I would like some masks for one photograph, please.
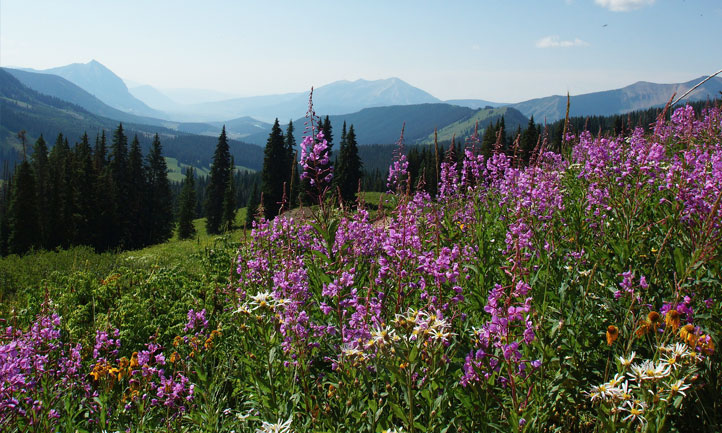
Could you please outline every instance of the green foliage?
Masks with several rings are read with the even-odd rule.
[[[223,207],[224,196],[226,191],[231,173],[231,157],[224,127],[218,141],[214,155],[209,178],[209,182],[207,187],[205,200],[206,230],[209,234],[216,234],[220,233],[222,229]]]
[[[21,254],[39,246],[39,232],[38,213],[35,180],[31,167],[27,161],[23,161],[17,169],[13,183],[13,189],[8,211],[8,248],[10,252]]]
[[[179,198],[180,206],[179,205],[178,226],[178,239],[190,239],[195,233],[195,228],[193,225],[196,207],[196,203],[195,182],[193,169],[189,167],[186,172],[186,175]]]
[[[358,154],[358,148],[356,140],[356,136],[353,124],[346,132],[346,125],[344,122],[343,126],[340,146],[338,159],[335,166],[334,179],[335,184],[340,192],[342,200],[347,203],[354,201],[359,187],[359,182],[362,176],[362,163]]]
[[[281,130],[278,119],[276,119],[268,138],[264,153],[264,162],[262,174],[262,179],[261,190],[263,197],[263,203],[264,215],[266,219],[271,219],[279,214],[284,196],[284,188],[288,188],[289,184],[291,167],[289,163],[289,150],[284,140],[284,136]],[[285,204],[286,208],[289,206]]]

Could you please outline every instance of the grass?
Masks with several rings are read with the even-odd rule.
[[[171,182],[181,183],[185,177],[185,172],[187,168],[191,166],[191,165],[179,162],[176,158],[168,157],[164,157],[168,168],[168,177]],[[201,167],[193,166],[196,176],[207,176],[210,172],[209,167]],[[236,165],[235,169],[242,172],[253,172],[255,171],[247,167]]]
[[[0,304],[9,303],[21,292],[29,288],[38,288],[43,286],[44,282],[54,274],[71,274],[79,271],[92,273],[99,280],[105,278],[121,267],[140,270],[167,267],[182,266],[191,273],[199,273],[202,265],[199,253],[211,248],[221,237],[240,242],[244,237],[244,231],[242,227],[246,217],[246,208],[242,208],[237,212],[236,229],[220,236],[206,234],[204,218],[194,220],[196,234],[192,239],[179,240],[176,231],[167,242],[150,246],[137,250],[117,252],[95,252],[91,247],[77,246],[66,250],[36,251],[22,256],[12,255],[0,259]]]

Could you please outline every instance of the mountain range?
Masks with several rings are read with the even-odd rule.
[[[229,96],[218,92],[187,89],[175,90],[172,97],[154,87],[136,84],[129,90],[124,81],[103,65],[94,60],[85,64],[79,63],[40,71],[0,68],[0,109],[0,150],[4,159],[12,149],[20,149],[17,134],[23,128],[33,140],[42,134],[51,139],[60,131],[76,140],[85,130],[92,136],[101,131],[111,132],[119,122],[142,137],[149,137],[156,132],[161,135],[167,154],[183,163],[199,167],[208,166],[217,137],[224,125],[230,138],[234,139],[234,153],[238,164],[257,170],[262,165],[263,150],[273,119],[279,118],[282,124],[294,118],[298,143],[301,139],[309,96],[307,92],[213,100]],[[530,115],[542,123],[564,118],[567,96],[552,96],[511,104],[498,103],[479,99],[462,99],[443,101],[397,78],[380,80],[339,81],[314,89],[313,96],[315,112],[328,116],[338,137],[343,122],[354,125],[359,145],[395,143],[404,124],[406,143],[430,143],[437,128],[439,141],[462,140],[479,124],[480,131],[504,116],[507,132],[525,126]],[[702,79],[696,79],[685,83],[671,84],[638,83],[619,89],[572,96],[570,115],[575,116],[608,115],[664,105],[674,93],[680,95]],[[689,95],[688,100],[718,99],[722,88],[722,78],[713,78]],[[207,101],[193,104],[183,103],[200,100]]]
[[[94,113],[82,106],[56,96],[42,93],[26,86],[4,68],[0,68],[0,154],[5,160],[16,161],[23,153],[22,145],[18,136],[19,131],[25,131],[29,148],[42,134],[50,147],[61,132],[71,143],[79,140],[86,132],[92,141],[104,131],[109,142],[113,132],[121,121],[128,136],[138,135],[141,145],[147,148],[155,133],[159,134],[164,150],[164,156],[175,158],[180,162],[198,167],[209,167],[217,142],[217,137],[190,134],[161,126],[144,123],[135,123],[130,119],[115,119]],[[237,165],[254,170],[261,169],[263,158],[263,150],[258,146],[230,139],[229,144]],[[66,98],[79,101],[99,112],[103,112],[107,115],[128,116],[127,112],[120,115],[110,107],[93,99],[93,95],[78,93],[78,88],[65,80],[61,81],[43,79],[39,81],[46,85],[55,82],[60,88],[67,91]],[[52,87],[55,94],[61,93],[58,88]]]

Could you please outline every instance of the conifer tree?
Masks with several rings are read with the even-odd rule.
[[[149,224],[150,232],[149,239],[150,243],[159,243],[164,242],[172,236],[173,226],[173,210],[172,195],[170,185],[167,174],[168,170],[166,162],[162,154],[162,146],[158,134],[155,134],[151,147],[150,152],[147,157],[147,172],[149,199]]]
[[[93,245],[97,227],[97,204],[96,194],[97,175],[94,165],[94,160],[87,134],[84,134],[80,143],[76,144],[74,151],[71,186],[75,211],[72,215],[73,225],[76,229],[71,244]]]
[[[12,183],[12,179],[10,178],[8,161],[4,161],[3,170],[2,183],[0,183],[0,256],[4,256],[8,254],[9,222],[9,214],[8,210],[10,199],[10,195]]]
[[[261,189],[264,199],[264,217],[269,220],[278,215],[280,210],[284,192],[283,190],[290,173],[290,167],[288,163],[288,152],[278,119],[276,119],[268,138],[264,152],[264,161],[262,173],[262,182]]]
[[[207,185],[205,202],[206,220],[206,231],[210,234],[219,234],[222,228],[223,208],[223,204],[231,169],[231,162],[230,151],[224,125],[215,151]]]
[[[296,143],[294,135],[294,128],[292,120],[290,120],[285,135],[285,143],[287,155],[287,165],[289,173],[287,183],[289,204],[289,208],[296,208],[299,204],[299,194],[301,189],[300,176],[298,166]]]
[[[49,248],[68,247],[73,236],[74,228],[72,224],[73,206],[72,190],[70,169],[71,163],[71,155],[67,139],[59,134],[53,147],[48,156],[50,185],[49,190],[49,206],[50,210],[49,219],[48,242]]]
[[[146,180],[146,171],[144,168],[142,153],[137,135],[135,135],[131,145],[128,157],[128,199],[124,208],[127,218],[127,224],[122,232],[124,238],[121,244],[125,248],[134,249],[148,244],[148,225],[149,219],[147,213],[148,207],[148,183]]]
[[[362,175],[362,163],[358,154],[358,150],[355,133],[353,125],[351,125],[347,134],[345,121],[343,126],[338,159],[335,169],[335,178],[336,184],[340,191],[342,199],[346,202],[352,202],[355,198],[358,187],[358,183]]]
[[[179,198],[178,233],[178,239],[187,239],[193,237],[195,234],[195,229],[193,222],[196,210],[196,197],[194,173],[192,167],[188,167]]]
[[[107,154],[106,141],[105,130],[103,130],[100,135],[96,135],[95,147],[93,151],[94,161],[94,165],[95,169],[98,174],[107,166]]]
[[[528,163],[535,148],[537,144],[539,135],[535,124],[533,115],[532,115],[526,128],[522,134],[521,139],[521,150],[523,162],[526,164]]]
[[[493,124],[489,123],[486,128],[483,135],[481,153],[487,158],[492,155],[495,142],[496,142],[496,134],[497,130]]]
[[[222,225],[225,232],[233,230],[236,214],[235,187],[234,175],[234,170],[230,169],[228,182],[224,196]],[[233,158],[231,158],[231,167],[234,166]]]
[[[124,132],[122,122],[113,134],[109,159],[108,163],[109,179],[113,186],[112,190],[109,190],[114,194],[109,198],[114,204],[114,211],[111,215],[107,215],[109,223],[113,230],[107,232],[109,247],[113,247],[118,246],[123,238],[123,234],[127,231],[126,227],[129,225],[128,214],[124,207],[128,204],[129,194],[128,169],[128,158],[127,137]]]
[[[26,159],[17,168],[14,178],[9,208],[8,229],[9,233],[8,240],[8,248],[11,253],[23,254],[31,249],[39,246],[39,229],[35,187],[35,181],[32,169]]]
[[[258,212],[258,208],[260,200],[260,195],[257,183],[254,183],[252,192],[247,203],[247,209],[245,223],[245,228],[252,228],[253,223],[256,219],[256,215]]]
[[[50,226],[50,167],[48,159],[48,148],[42,134],[34,145],[31,164],[36,183],[36,191],[38,215],[39,233],[39,246],[46,249],[51,248],[50,242],[50,232],[52,229]]]

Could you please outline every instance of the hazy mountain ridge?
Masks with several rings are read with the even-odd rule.
[[[28,69],[28,71],[55,75],[62,77],[93,95],[108,105],[125,112],[137,115],[159,118],[165,117],[163,113],[152,109],[132,95],[129,91],[124,81],[109,69],[94,59],[87,63],[74,63],[69,65],[42,70],[36,70]]]
[[[662,84],[641,81],[622,88],[573,96],[570,97],[570,116],[581,116],[621,114],[636,110],[645,109],[657,106],[664,106],[674,94],[679,97],[695,85],[707,77],[701,77],[684,83]],[[534,99],[510,105],[518,110],[528,117],[533,115],[537,122],[549,122],[564,118],[566,111],[567,96],[556,95],[547,97]],[[716,77],[710,80],[688,95],[686,99],[691,101],[717,98],[722,90],[722,78]]]
[[[109,144],[112,132],[118,125],[119,121],[94,114],[79,106],[52,96],[43,94],[25,86],[16,78],[4,69],[0,67],[0,109],[2,113],[2,128],[0,128],[0,149],[8,153],[12,148],[17,152],[23,152],[17,135],[19,131],[25,130],[28,148],[32,148],[33,143],[42,134],[51,147],[56,137],[60,132],[72,142],[79,140],[83,133],[87,133],[92,141],[104,130]],[[201,167],[209,165],[217,142],[217,137],[187,134],[159,126],[123,122],[124,128],[129,136],[137,134],[144,146],[148,146],[153,135],[158,132],[163,144],[165,156],[174,157],[185,163]],[[261,168],[263,159],[263,149],[257,146],[230,139],[229,144],[237,165],[257,170]]]
[[[480,134],[489,123],[495,122],[505,115],[507,131],[516,130],[517,126],[525,126],[529,120],[513,108],[507,107],[492,109],[474,109],[443,103],[428,103],[422,104],[390,106],[366,108],[357,112],[338,115],[328,115],[333,128],[334,143],[339,143],[342,126],[345,121],[348,127],[353,123],[358,145],[363,146],[377,144],[394,144],[399,138],[403,126],[405,142],[409,144],[433,143],[433,132],[436,127],[440,133],[440,140],[451,140],[452,136],[462,139],[472,133],[475,123],[479,122]],[[246,137],[246,141],[262,145],[266,142],[270,129],[270,125],[265,131]],[[296,142],[300,143],[303,137],[305,117],[294,120]]]

